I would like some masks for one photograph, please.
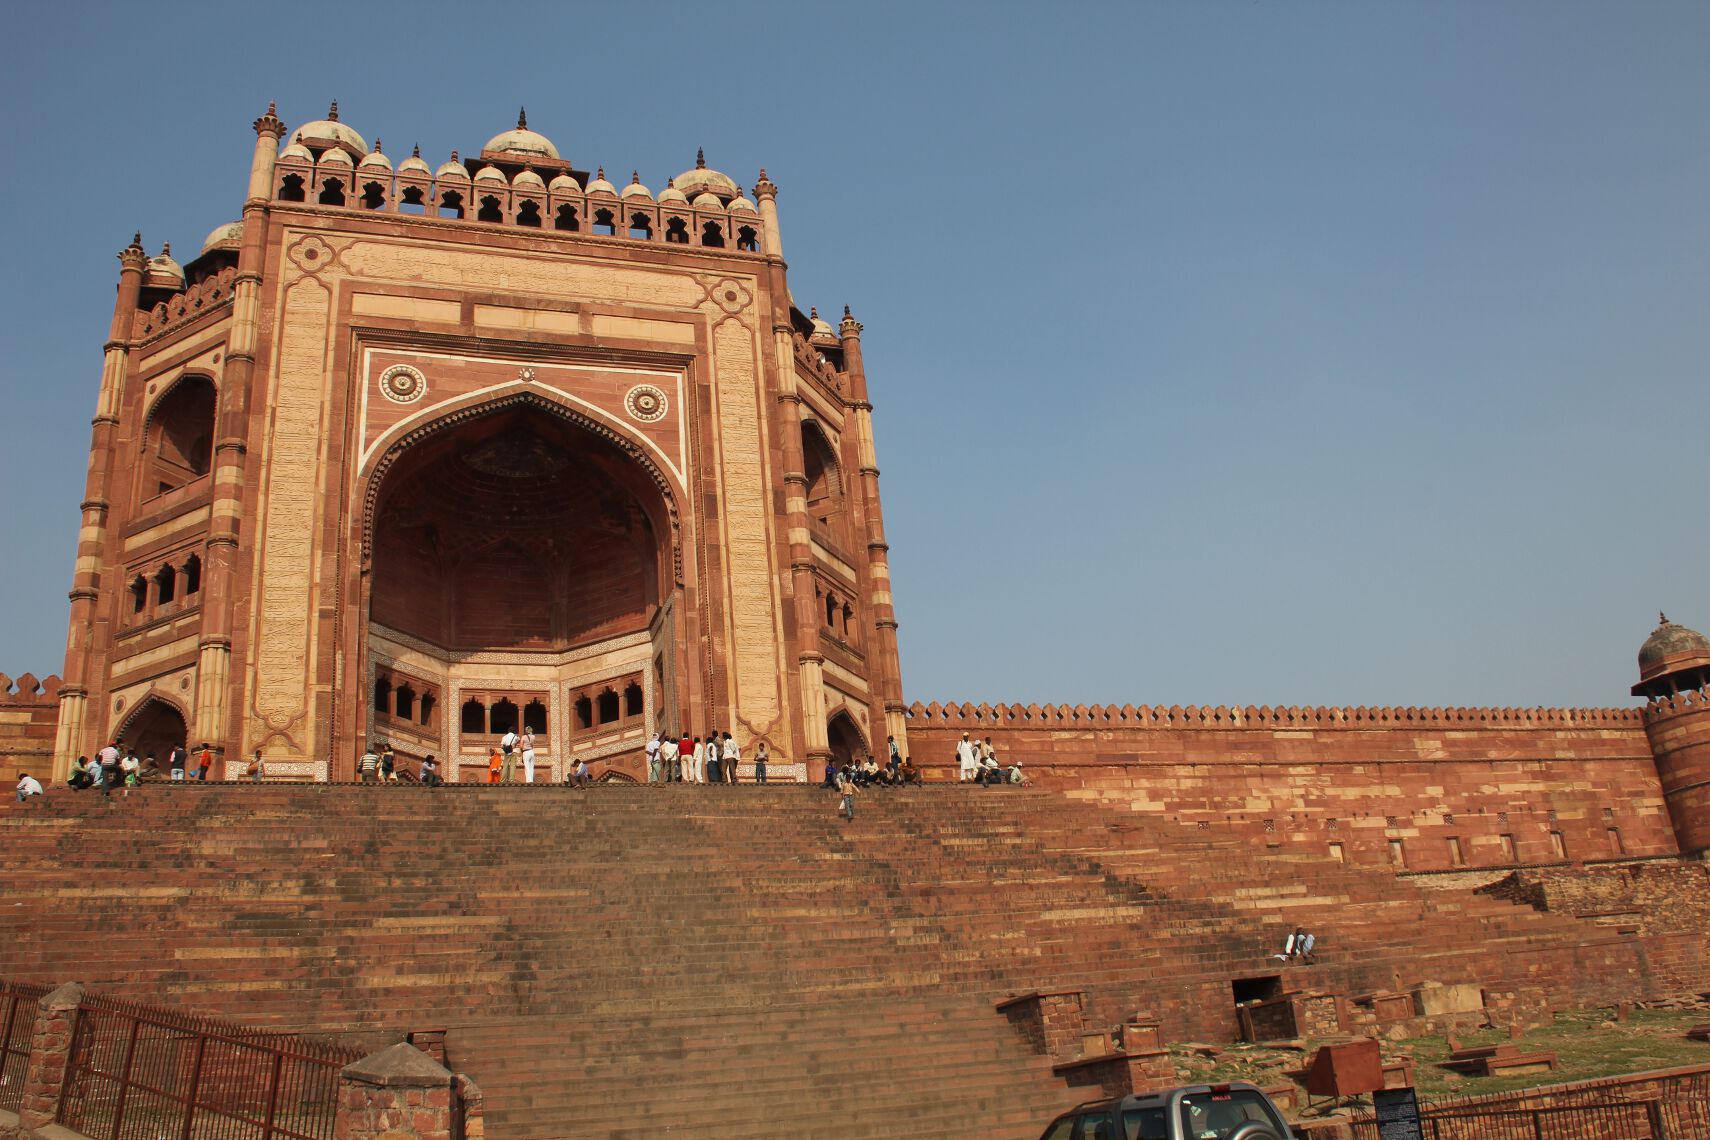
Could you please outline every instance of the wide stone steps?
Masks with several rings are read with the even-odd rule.
[[[1546,980],[1566,991],[1591,991],[1638,968],[1632,940],[1592,942],[1570,921],[1463,893],[1419,890],[1383,871],[1277,855],[1140,816],[1030,790],[875,789],[852,825],[836,819],[832,794],[803,788],[412,788],[219,785],[139,788],[128,797],[61,793],[0,816],[10,875],[0,918],[0,975],[38,981],[82,980],[98,990],[286,1028],[375,1032],[446,1027],[453,1061],[487,1089],[491,1136],[700,1134],[706,1136],[1032,1136],[1070,1095],[992,1010],[994,1000],[1033,988],[1085,988],[1097,1024],[1152,1012],[1176,1038],[1230,1035],[1233,978],[1286,973],[1289,983],[1353,993],[1405,980]],[[1320,933],[1321,965],[1306,972],[1269,958],[1297,923]]]

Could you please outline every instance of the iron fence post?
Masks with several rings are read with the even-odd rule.
[[[1660,1100],[1653,1100],[1644,1102],[1647,1119],[1652,1140],[1668,1140],[1667,1130]]]
[[[205,1034],[198,1034],[190,1077],[185,1115],[181,1136],[181,1140],[190,1140],[197,1100],[205,1050],[208,1038]]]
[[[130,1022],[130,1032],[127,1042],[126,1054],[121,1071],[118,1094],[114,1107],[114,1117],[110,1140],[120,1140],[124,1116],[124,1107],[128,1096],[131,1074],[141,1023],[140,1018],[132,1018]]]
[[[264,1126],[261,1140],[273,1140],[280,1078],[284,1060],[283,1051],[276,1051],[273,1055],[273,1062],[268,1085]]]

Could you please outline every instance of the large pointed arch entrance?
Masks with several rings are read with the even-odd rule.
[[[172,704],[155,696],[149,696],[137,705],[121,724],[115,738],[138,757],[144,759],[150,756],[157,757],[164,771],[171,749],[184,744],[188,749],[186,720],[182,712]]]
[[[839,710],[829,718],[827,726],[827,740],[833,763],[839,766],[847,764],[864,762],[870,752],[866,739],[860,728],[846,710]]]
[[[642,743],[655,726],[675,722],[686,707],[681,558],[673,493],[667,480],[638,447],[611,430],[537,393],[522,393],[456,412],[404,436],[375,466],[365,526],[363,729],[355,745],[388,743],[405,763],[433,752],[450,780],[486,779],[487,757],[507,730],[534,734],[537,782],[561,780],[578,758],[641,775]]]

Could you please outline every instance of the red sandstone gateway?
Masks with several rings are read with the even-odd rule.
[[[1085,1103],[1055,1119],[1042,1135],[1040,1140],[1293,1140],[1293,1134],[1279,1112],[1259,1088],[1243,1082],[1192,1086]]]

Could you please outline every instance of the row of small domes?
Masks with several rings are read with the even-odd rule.
[[[756,209],[732,178],[706,166],[704,152],[698,152],[696,166],[672,179],[656,199],[636,174],[621,191],[605,179],[603,167],[585,189],[568,173],[559,174],[547,185],[535,171],[525,169],[510,181],[495,166],[484,166],[473,175],[474,182],[501,180],[512,186],[573,191],[591,194],[605,192],[622,198],[641,197],[662,202],[678,202],[707,208]],[[379,139],[372,151],[361,135],[339,120],[336,100],[325,119],[306,123],[292,134],[280,157],[315,161],[310,146],[322,149],[321,164],[352,165],[355,170],[393,171],[393,164],[380,150]],[[527,128],[526,112],[521,112],[516,127],[492,137],[483,148],[481,155],[526,162],[545,159],[555,164],[564,162],[552,141]],[[397,165],[396,173],[428,174],[433,177],[467,178],[470,174],[454,152],[452,160],[432,171],[417,151]]]

